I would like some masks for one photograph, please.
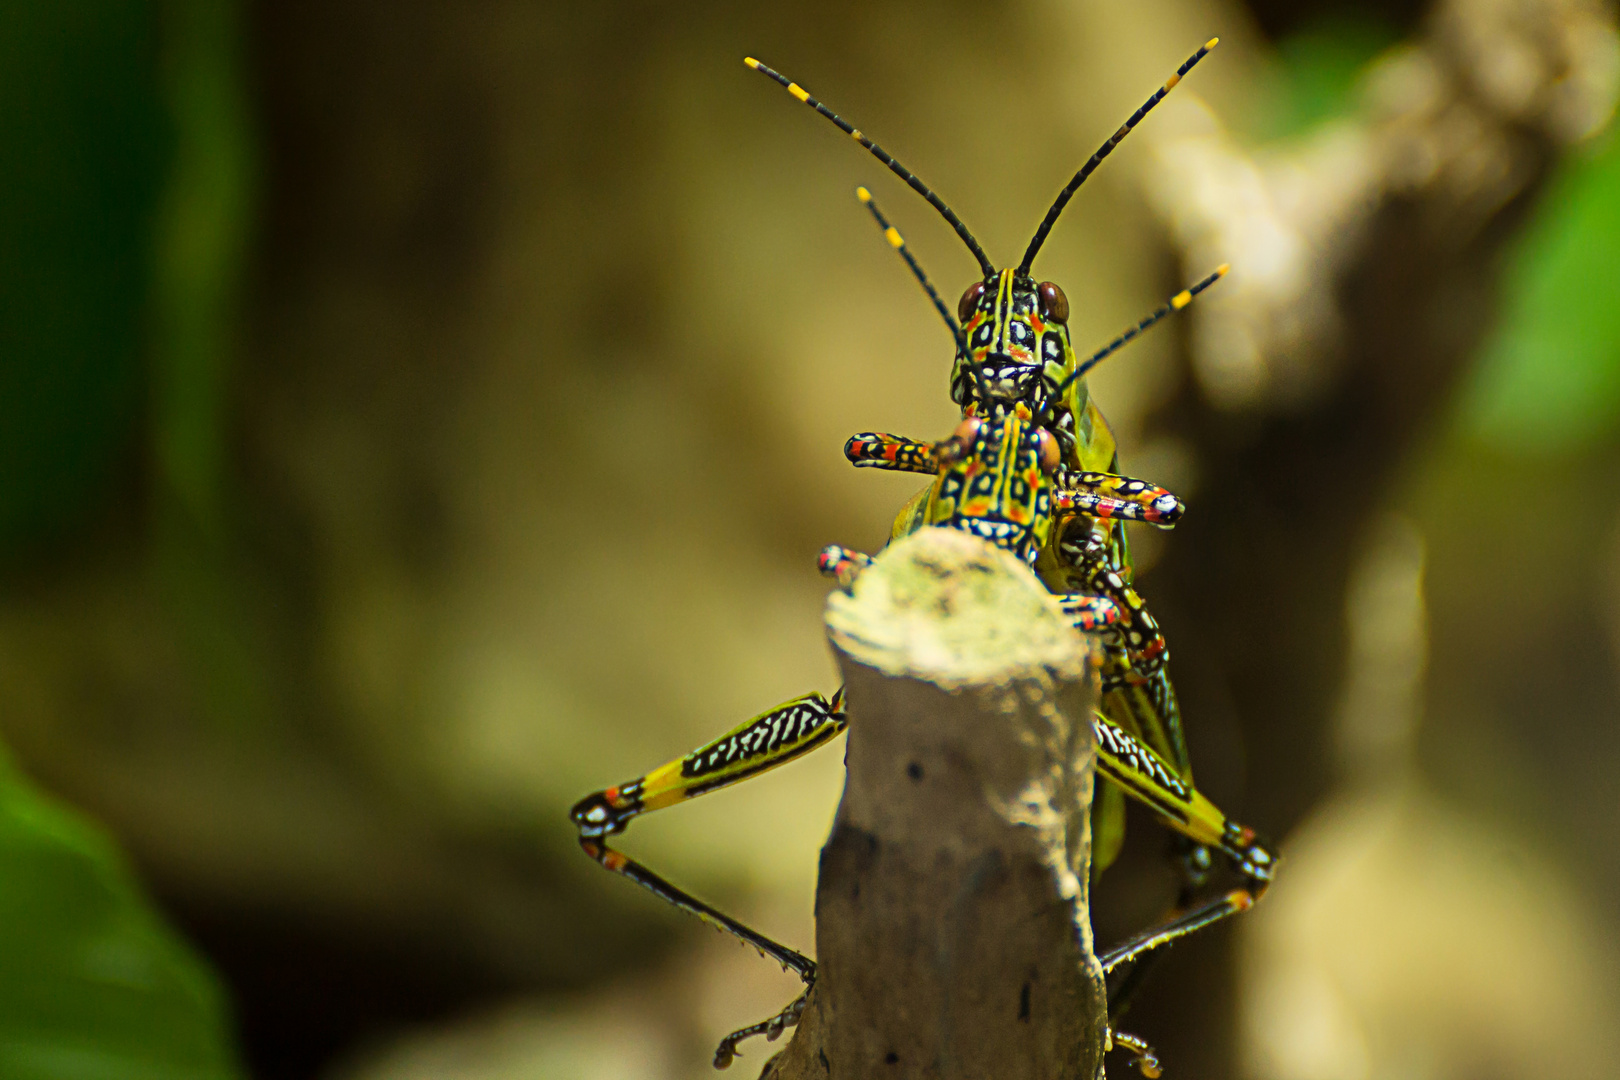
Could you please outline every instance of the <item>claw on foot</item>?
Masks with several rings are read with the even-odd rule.
[[[770,1043],[778,1040],[786,1029],[797,1024],[803,1012],[809,991],[807,990],[776,1015],[766,1020],[735,1031],[721,1040],[716,1050],[713,1064],[716,1069],[726,1069],[738,1055],[737,1044],[750,1037],[763,1034]]]
[[[1150,1044],[1138,1036],[1115,1030],[1110,1034],[1113,1045],[1130,1053],[1139,1072],[1148,1080],[1155,1080],[1162,1075],[1162,1067]]]
[[[825,547],[818,557],[818,567],[823,575],[835,578],[845,591],[849,591],[860,572],[872,564],[873,560],[870,556],[834,544]]]

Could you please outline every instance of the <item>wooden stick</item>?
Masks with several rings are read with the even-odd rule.
[[[1107,1035],[1105,986],[1093,949],[1088,909],[1089,810],[1094,764],[1089,716],[1097,695],[1089,647],[1022,563],[988,544],[956,530],[927,529],[888,548],[855,583],[853,595],[834,593],[827,606],[827,626],[847,682],[850,721],[845,791],[821,863],[816,905],[820,977],[792,1042],[761,1074],[773,1080],[921,1079],[1086,1080],[1099,1075]]]

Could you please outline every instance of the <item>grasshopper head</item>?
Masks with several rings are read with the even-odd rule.
[[[1051,282],[1037,282],[1012,270],[1003,270],[968,287],[957,304],[967,355],[959,348],[952,375],[952,399],[980,414],[1004,411],[1011,403],[1022,402],[1038,416],[1050,392],[1073,366],[1074,357],[1068,329],[1069,304],[1062,290]]]

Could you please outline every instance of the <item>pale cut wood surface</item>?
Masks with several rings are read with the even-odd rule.
[[[1089,815],[1094,763],[1089,715],[1096,695],[1090,649],[1026,567],[999,549],[956,530],[930,529],[890,546],[857,581],[852,596],[835,591],[827,606],[827,627],[848,685],[850,721],[845,791],[821,862],[816,907],[820,980],[790,1044],[764,1071],[773,1080],[901,1078],[1053,1080],[1100,1077],[1106,1032],[1105,987],[1092,945],[1088,907]]]

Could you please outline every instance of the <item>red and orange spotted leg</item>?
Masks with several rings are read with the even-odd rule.
[[[860,552],[834,544],[826,546],[818,556],[818,569],[823,575],[835,578],[846,592],[851,589],[855,578],[874,561],[872,557]]]
[[[968,416],[949,438],[933,443],[926,443],[884,433],[860,433],[850,438],[845,445],[845,457],[858,467],[873,467],[887,470],[935,474],[945,465],[957,461],[970,452],[977,428],[983,422]]]
[[[1184,504],[1171,492],[1141,480],[1109,473],[1078,471],[1063,469],[1054,478],[1054,511],[1083,513],[1099,519],[1137,521],[1165,528],[1173,527],[1184,513]]]
[[[884,433],[864,432],[852,436],[846,443],[844,450],[847,459],[856,466],[929,474],[939,471],[934,444]]]
[[[805,694],[749,720],[719,738],[631,782],[598,791],[579,801],[570,812],[582,849],[606,869],[642,886],[667,902],[732,935],[800,975],[808,987],[814,983],[817,965],[808,957],[760,933],[675,886],[636,861],[606,845],[606,837],[624,831],[635,816],[692,799],[756,775],[810,752],[843,731],[847,723],[841,687],[829,700],[818,693]],[[718,1048],[714,1065],[723,1069],[735,1055],[737,1042],[753,1033],[776,1034],[796,1022],[804,1001],[803,995],[774,1018],[731,1035]]]
[[[1105,632],[1123,625],[1126,620],[1126,614],[1115,601],[1107,596],[1090,593],[1054,594],[1065,614],[1079,630],[1086,632]]]
[[[1152,678],[1162,671],[1168,661],[1167,645],[1157,623],[1123,571],[1115,566],[1109,556],[1110,530],[1092,515],[1075,514],[1057,524],[1059,549],[1070,565],[1069,579],[1072,587],[1111,598],[1122,610],[1124,617],[1118,638],[1128,660],[1128,667],[1114,676],[1114,682],[1132,675],[1139,681]],[[1172,750],[1179,767],[1187,757],[1177,724]],[[1110,678],[1105,672],[1104,693],[1111,692]]]

